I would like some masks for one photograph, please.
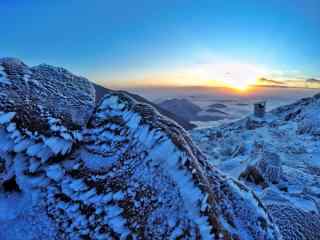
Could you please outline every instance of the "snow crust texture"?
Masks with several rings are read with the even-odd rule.
[[[260,201],[252,191],[239,182],[225,175],[208,163],[206,158],[193,143],[187,133],[175,123],[161,115],[150,106],[136,101],[124,94],[110,91],[94,109],[91,97],[95,95],[88,80],[74,76],[65,70],[44,65],[34,68],[29,68],[19,61],[11,59],[1,59],[4,80],[0,85],[2,94],[6,94],[7,98],[3,98],[0,104],[0,239],[20,239],[24,234],[26,239],[235,239],[279,239],[278,229]],[[27,85],[34,81],[40,86],[36,90],[46,92],[41,98],[31,92],[18,99],[18,95],[23,91],[31,90]],[[82,113],[81,117],[74,118],[74,112],[78,113],[79,109]],[[21,105],[30,111],[20,112]],[[65,86],[57,87],[63,81]]]
[[[315,240],[320,239],[320,234],[319,230],[320,222],[319,214],[314,213],[306,211],[289,204],[283,204],[277,203],[279,204],[272,204],[268,205],[268,209],[278,225],[284,240],[300,239],[311,240]]]

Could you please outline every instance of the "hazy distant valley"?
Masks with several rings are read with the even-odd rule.
[[[316,89],[296,88],[270,87],[256,87],[243,92],[225,88],[215,88],[189,87],[187,88],[132,88],[127,90],[137,94],[157,104],[161,107],[193,123],[199,128],[203,128],[217,126],[223,123],[228,123],[252,114],[253,110],[253,104],[258,101],[267,101],[267,111],[271,110],[277,107],[295,102],[299,99],[312,96],[320,91]]]

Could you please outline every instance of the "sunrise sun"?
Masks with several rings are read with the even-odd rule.
[[[265,70],[262,69],[256,66],[251,64],[233,63],[221,63],[211,64],[205,67],[205,70],[208,77],[221,85],[225,86],[242,91],[246,90],[248,87],[257,83],[257,79],[265,74]]]

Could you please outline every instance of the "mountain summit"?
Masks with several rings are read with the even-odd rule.
[[[184,129],[171,120],[161,115],[151,106],[140,102],[123,93],[109,91],[96,105],[93,87],[87,79],[78,77],[63,69],[45,65],[30,68],[21,61],[7,58],[0,60],[1,75],[0,82],[1,95],[0,110],[0,239],[184,239],[278,239],[279,235],[277,228],[259,199],[246,187],[239,182],[223,174],[207,162],[206,158],[193,143]]]

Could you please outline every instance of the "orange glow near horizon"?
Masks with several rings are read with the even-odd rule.
[[[124,87],[187,87],[192,86],[223,87],[227,87],[243,93],[249,91],[249,86],[256,85],[260,77],[265,76],[266,71],[254,65],[250,64],[232,63],[233,62],[222,63],[213,63],[196,65],[186,68],[170,69],[152,72],[142,72],[116,74],[110,77],[110,81],[115,86],[119,88]],[[103,83],[104,73],[97,75],[94,77]]]
[[[203,69],[204,74],[209,78],[214,79],[215,83],[219,83],[220,84],[240,91],[244,91],[248,90],[248,87],[257,83],[258,78],[266,74],[266,71],[256,66],[248,64],[234,63],[219,63],[217,64],[210,64],[206,66]]]

